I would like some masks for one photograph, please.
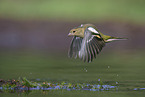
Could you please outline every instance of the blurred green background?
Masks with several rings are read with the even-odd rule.
[[[111,81],[115,82],[130,81],[143,81],[144,83],[145,77],[145,60],[144,62],[145,56],[145,32],[145,0],[40,0],[1,0],[0,3],[0,79],[16,79],[19,77],[26,77],[30,79],[50,80],[56,82],[66,81],[73,82],[94,82],[100,79],[103,81]],[[119,41],[110,43],[106,45],[96,59],[91,63],[85,63],[78,59],[69,59],[67,56],[67,52],[71,41],[71,37],[67,37],[68,31],[74,27],[78,26],[83,23],[93,23],[102,33],[113,36],[124,37],[129,39],[126,41]],[[141,87],[143,84],[138,84],[134,87]]]
[[[0,6],[0,10],[1,16],[2,17],[14,19],[18,19],[20,20],[25,19],[23,20],[30,19],[28,20],[33,19],[47,20],[51,19],[60,21],[60,19],[64,21],[74,21],[74,22],[79,20],[88,21],[95,21],[101,20],[99,21],[111,19],[112,20],[116,19],[119,20],[123,20],[139,22],[145,22],[144,18],[145,14],[144,10],[145,8],[144,3],[145,5],[145,1],[143,0],[88,0],[60,0],[62,1],[56,0],[24,0],[1,0]]]

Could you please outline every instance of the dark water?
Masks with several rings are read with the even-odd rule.
[[[35,87],[31,88],[24,87],[14,88],[3,89],[1,85],[0,90],[0,97],[14,97],[18,96],[29,97],[39,97],[43,96],[56,97],[76,97],[74,96],[81,97],[90,97],[88,96],[95,97],[144,97],[145,93],[145,63],[144,58],[145,60],[144,52],[129,53],[105,53],[105,55],[102,51],[102,56],[100,56],[95,60],[91,63],[84,63],[77,59],[69,59],[65,56],[61,57],[57,57],[49,54],[44,55],[25,53],[1,53],[0,58],[0,77],[5,80],[12,79],[16,79],[16,80],[20,77],[25,77],[29,80],[37,83]],[[44,81],[48,84],[52,83],[53,85],[49,87],[42,87],[38,84],[42,84]],[[66,82],[63,85],[62,82]]]

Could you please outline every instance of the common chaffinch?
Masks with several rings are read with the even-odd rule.
[[[75,28],[71,29],[68,35],[69,36],[73,36],[70,47],[68,53],[68,55],[70,58],[74,56],[76,58],[77,58],[77,54],[81,60],[82,59],[85,63],[85,61],[90,62],[95,58],[96,58],[96,55],[100,53],[102,49],[105,45],[106,43],[111,42],[117,40],[122,40],[127,38],[124,38],[114,37],[102,34],[100,31],[98,31],[96,27],[92,24],[81,24],[81,25]]]

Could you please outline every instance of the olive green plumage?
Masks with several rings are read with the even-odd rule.
[[[92,24],[81,24],[81,26],[71,29],[68,35],[69,36],[73,36],[73,39],[72,39],[68,54],[69,57],[73,57],[73,55],[76,59],[77,55],[78,55],[80,59],[82,59],[85,63],[85,61],[90,62],[95,58],[96,58],[96,55],[100,53],[102,49],[105,45],[105,43],[111,42],[112,41],[126,39],[124,38],[113,37],[111,36],[105,35],[98,31],[94,25]]]

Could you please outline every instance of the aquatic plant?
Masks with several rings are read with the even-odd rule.
[[[19,80],[15,80],[1,81],[0,88],[2,90],[56,90],[60,89],[60,90],[64,89],[69,90],[82,90],[97,91],[107,90],[116,89],[117,87],[118,86],[105,85],[105,83],[104,85],[102,81],[98,81],[98,83],[96,84],[80,83],[70,83],[64,82],[64,81],[60,83],[56,83],[46,82],[46,81],[41,83],[33,82],[24,77],[23,78],[19,78]]]

